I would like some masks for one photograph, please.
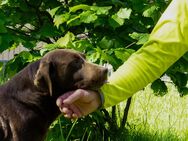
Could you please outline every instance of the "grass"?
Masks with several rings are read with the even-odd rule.
[[[129,129],[130,136],[131,134],[130,140],[135,140],[135,138],[139,137],[139,141],[140,141],[142,137],[144,141],[179,141],[187,141],[188,137],[188,96],[180,97],[179,94],[176,89],[172,84],[168,84],[168,94],[162,97],[152,94],[152,90],[148,87],[143,91],[138,92],[137,94],[133,96],[133,98],[129,113],[128,120]]]
[[[155,96],[149,86],[143,91],[139,92],[133,96],[132,103],[129,112],[128,121],[125,128],[123,132],[118,132],[115,138],[116,139],[106,138],[101,139],[104,141],[125,141],[123,140],[130,141],[188,141],[188,96],[180,97],[176,89],[173,85],[169,83],[168,86],[168,94],[162,97],[160,96]],[[60,141],[69,141],[70,134],[75,134],[74,128],[76,127],[74,123],[71,128],[70,127],[66,139]],[[125,101],[119,104],[120,108],[119,117],[121,117],[123,113],[122,111],[122,107],[125,107]],[[84,138],[80,138],[73,141],[82,141]],[[89,141],[94,139],[87,137]],[[83,137],[85,136],[85,132],[82,136]],[[88,125],[92,123],[88,123]],[[75,131],[78,132],[80,131]]]

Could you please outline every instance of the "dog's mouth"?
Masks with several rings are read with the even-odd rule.
[[[100,86],[101,88],[104,84],[108,83],[107,80],[107,76],[106,76],[102,78],[101,78],[98,80],[82,80],[76,83],[75,85],[76,89],[85,89],[94,90],[95,91],[100,89]]]
[[[100,68],[91,70],[90,68],[90,72],[85,71],[87,72],[83,73],[81,74],[83,75],[78,75],[82,77],[76,77],[78,78],[77,81],[74,86],[75,86],[76,89],[84,89],[95,90],[99,90],[101,86],[102,86],[106,83],[107,83],[108,70],[107,69],[102,67],[103,68],[98,69]]]

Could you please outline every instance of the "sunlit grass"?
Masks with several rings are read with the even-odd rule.
[[[147,140],[171,140],[175,141],[179,140],[183,141],[188,139],[188,96],[180,97],[176,89],[172,84],[168,84],[169,93],[162,97],[159,96],[155,96],[152,92],[152,90],[148,87],[143,91],[138,92],[137,94],[133,96],[132,102],[129,113],[128,119],[128,123],[130,126],[130,134],[132,131],[132,139],[134,138],[134,134],[142,135],[144,136],[148,136]]]
[[[155,96],[149,86],[144,90],[139,92],[133,96],[131,106],[129,112],[127,124],[125,129],[121,132],[116,133],[115,137],[115,141],[171,141],[187,141],[188,139],[188,96],[180,97],[178,91],[173,85],[169,83],[168,86],[168,92],[164,97],[159,96]],[[116,119],[118,120],[122,117],[123,113],[123,109],[127,102],[123,102],[119,104],[120,109],[117,113],[118,118]],[[72,132],[73,128],[76,128],[74,123],[71,128],[68,132],[65,137],[74,136],[75,132],[76,131]],[[54,138],[56,133],[61,130],[57,130],[53,133],[54,134],[50,133],[53,138],[57,141],[64,141],[64,140],[68,141],[70,139],[59,140],[59,138]],[[114,141],[114,139],[108,138],[102,138],[102,141]],[[82,134],[80,139],[75,140],[82,141],[86,134]],[[93,138],[87,137],[92,141],[93,141]],[[46,141],[54,141],[50,139]],[[92,123],[87,122],[88,125]],[[66,130],[62,132],[67,132]]]

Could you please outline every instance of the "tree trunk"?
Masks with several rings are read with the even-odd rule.
[[[126,106],[124,110],[124,113],[122,121],[120,127],[120,129],[124,128],[127,121],[128,114],[131,103],[132,97],[131,97],[129,98],[128,98]]]

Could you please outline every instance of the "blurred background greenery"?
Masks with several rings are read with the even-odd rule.
[[[22,46],[23,50],[15,53],[11,58],[7,58],[0,59],[0,82],[3,84],[29,63],[38,60],[47,52],[57,48],[66,48],[78,50],[86,54],[87,60],[102,65],[112,66],[113,72],[147,41],[150,33],[167,6],[171,0],[107,0],[103,1],[97,0],[27,0],[0,0],[0,49],[1,55],[15,50]],[[118,105],[108,109],[103,109],[92,114],[86,117],[73,122],[62,117],[60,117],[51,125],[46,141],[86,141],[114,141],[118,140],[143,141],[179,141],[186,141],[188,134],[187,118],[188,116],[188,106],[186,103],[188,90],[187,86],[188,74],[188,52],[163,74],[163,76],[155,81],[143,90],[134,95],[133,97]],[[165,76],[167,79],[161,79]]]

